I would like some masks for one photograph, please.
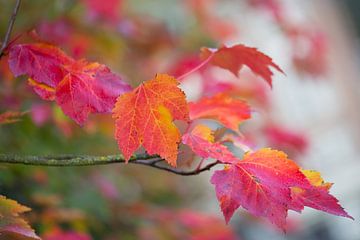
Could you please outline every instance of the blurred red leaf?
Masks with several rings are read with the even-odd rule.
[[[50,106],[47,104],[43,104],[37,103],[39,104],[33,104],[31,108],[31,117],[33,121],[37,126],[41,126],[47,122],[52,116],[52,111],[51,106]]]
[[[96,19],[105,20],[109,22],[113,23],[117,22],[120,18],[120,9],[122,4],[122,0],[108,0],[104,1],[100,0],[82,0],[87,8],[88,12],[88,16],[92,19]]]
[[[308,141],[305,135],[299,132],[292,131],[281,126],[273,125],[268,125],[264,130],[265,135],[267,138],[270,145],[271,146],[275,148],[290,152],[297,151],[295,152],[303,153],[305,152],[308,146]]]
[[[16,77],[25,74],[30,75],[29,83],[40,97],[46,100],[55,100],[64,112],[67,115],[77,122],[79,125],[83,125],[90,113],[109,113],[113,107],[117,96],[128,91],[132,88],[118,76],[110,71],[110,69],[104,65],[95,62],[90,63],[84,60],[76,61],[68,56],[57,47],[47,44],[22,44],[13,46],[10,50],[9,66]]]
[[[138,238],[143,240],[164,239],[176,239],[181,240],[185,239],[190,240],[233,240],[238,239],[231,227],[225,225],[220,219],[215,216],[188,209],[181,209],[177,210],[171,209],[157,209],[153,211],[148,212],[148,224],[144,224],[138,231]]]
[[[80,233],[72,231],[64,231],[57,229],[54,230],[48,233],[43,236],[43,240],[91,240],[92,238],[88,234],[84,233]]]

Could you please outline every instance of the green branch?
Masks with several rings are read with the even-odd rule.
[[[125,163],[125,158],[121,155],[96,156],[84,155],[65,155],[43,156],[20,155],[12,154],[0,154],[0,163],[15,164],[29,165],[38,166],[61,167],[80,166],[89,166],[110,164],[119,163]],[[192,175],[196,175],[204,171],[210,170],[211,168],[220,163],[221,162],[216,161],[209,164],[201,168],[197,168],[193,170],[184,170],[172,167],[162,162],[166,161],[157,155],[138,154],[131,157],[128,163],[133,164],[137,164],[149,166],[155,168],[173,173],[179,175],[187,176]]]

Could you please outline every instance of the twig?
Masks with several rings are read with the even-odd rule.
[[[125,158],[121,155],[96,156],[82,155],[65,155],[43,156],[32,156],[26,155],[26,156],[10,154],[0,154],[0,163],[17,164],[40,166],[59,167],[82,166],[89,166],[110,164],[117,163],[125,163]],[[138,154],[130,157],[129,163],[133,164],[137,164],[149,166],[158,169],[163,170],[179,175],[187,176],[200,174],[201,172],[209,170],[216,165],[221,163],[217,161],[209,164],[201,168],[197,168],[193,170],[184,170],[176,168],[162,164],[158,164],[166,160],[161,158],[157,155]]]
[[[191,74],[198,70],[208,63],[212,58],[214,55],[213,51],[209,56],[198,65],[192,69],[188,72],[184,73],[183,75],[176,77],[177,80],[181,80],[185,78]]]
[[[6,34],[5,35],[0,51],[0,59],[4,54],[4,52],[7,47],[11,34],[14,24],[16,17],[17,14],[20,6],[21,0],[17,0],[12,14],[10,19],[9,22]]]

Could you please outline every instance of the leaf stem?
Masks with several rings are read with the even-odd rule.
[[[207,58],[194,68],[189,71],[178,77],[175,78],[178,80],[180,80],[185,78],[194,72],[198,70],[208,63],[211,59],[213,57],[214,53],[212,52]]]
[[[0,60],[4,53],[4,52],[7,47],[11,34],[14,24],[18,11],[20,7],[21,0],[17,0],[12,14],[10,19],[9,22],[5,36],[0,49]]]
[[[84,166],[90,166],[110,164],[119,163],[125,163],[126,161],[122,155],[93,156],[87,155],[70,155],[36,156],[27,155],[5,154],[0,154],[0,163],[17,164],[38,166],[59,167]],[[164,164],[160,164],[165,160],[156,155],[138,154],[131,157],[128,163],[133,164],[138,164],[152,167],[158,169],[166,171],[179,175],[186,176],[193,175],[197,175],[205,171],[209,170],[216,165],[221,163],[217,161],[210,163],[202,168],[198,168],[193,170],[187,170],[175,168]]]

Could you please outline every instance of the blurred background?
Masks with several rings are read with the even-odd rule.
[[[0,165],[0,193],[34,209],[26,216],[38,234],[49,240],[60,239],[240,239],[246,240],[269,239],[360,240],[360,162],[358,157],[360,145],[360,84],[358,79],[360,75],[360,2],[356,0],[333,1],[327,0],[190,0],[183,1],[169,0],[78,0],[27,1],[23,0],[16,21],[12,37],[17,43],[45,41],[59,46],[76,59],[84,58],[106,64],[134,87],[160,72],[181,76],[199,63],[198,56],[200,47],[216,47],[241,43],[257,48],[273,58],[286,74],[275,73],[272,89],[246,69],[242,69],[239,79],[215,67],[209,67],[190,74],[181,83],[189,101],[195,101],[204,96],[211,96],[220,91],[230,91],[248,101],[253,108],[253,117],[239,128],[244,135],[243,143],[254,149],[268,146],[285,151],[304,168],[319,170],[326,181],[335,183],[331,190],[355,221],[307,208],[302,214],[290,212],[286,235],[265,220],[253,217],[241,210],[236,213],[227,227],[224,222],[208,172],[194,177],[183,177],[142,166],[122,165],[62,168],[31,167]],[[8,68],[7,57],[0,60],[0,112],[15,111],[22,113],[19,120],[10,124],[0,124],[0,153],[53,154],[67,153],[104,155],[119,153],[113,134],[114,122],[109,115],[93,115],[82,129],[69,119],[54,103],[41,100],[26,83],[25,77],[14,78]],[[4,36],[15,1],[0,0],[0,38]],[[179,155],[179,163],[185,162],[189,155]]]

